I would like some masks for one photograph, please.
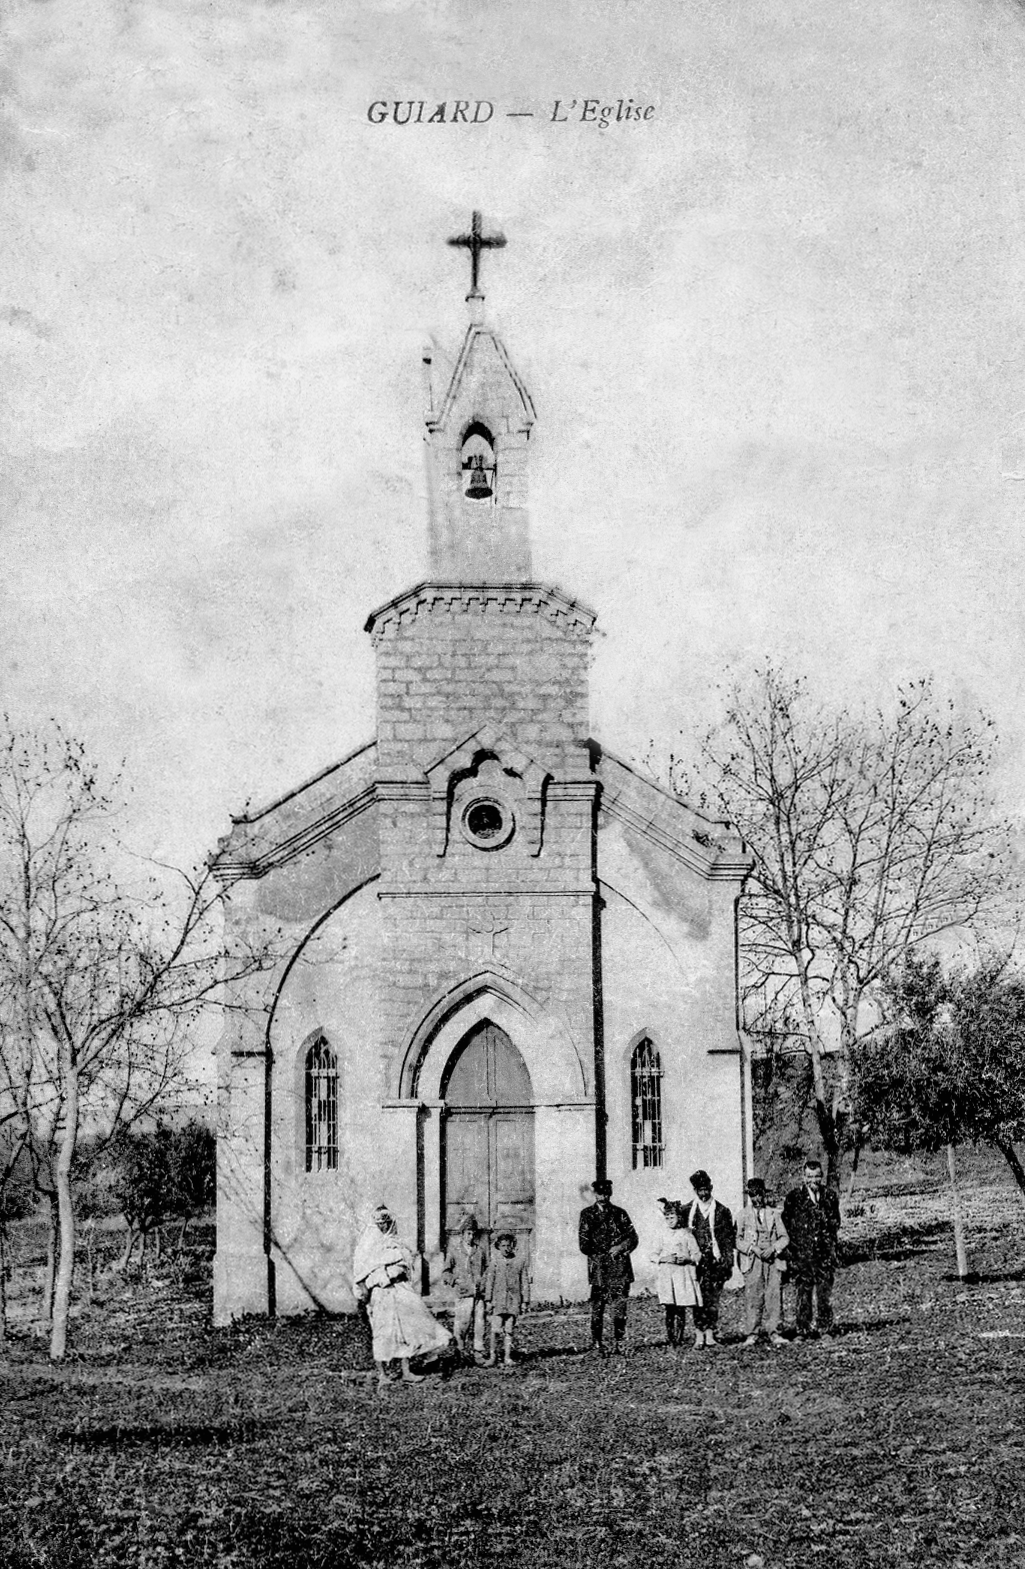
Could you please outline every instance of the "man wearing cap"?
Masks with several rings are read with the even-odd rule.
[[[579,1248],[588,1260],[588,1277],[590,1286],[592,1350],[600,1355],[604,1353],[603,1340],[605,1306],[611,1311],[615,1353],[622,1354],[626,1326],[628,1297],[633,1275],[630,1255],[638,1246],[637,1234],[627,1212],[611,1204],[612,1183],[606,1179],[600,1179],[591,1184],[595,1202],[582,1210],[579,1219]]]
[[[745,1347],[754,1347],[761,1335],[767,1336],[774,1347],[787,1344],[778,1332],[781,1317],[782,1279],[786,1266],[781,1256],[789,1242],[780,1211],[768,1204],[764,1180],[753,1176],[746,1184],[748,1199],[741,1213],[737,1229],[737,1252],[739,1267],[744,1279],[745,1327]]]
[[[730,1210],[713,1197],[711,1178],[706,1171],[699,1169],[689,1178],[696,1197],[685,1209],[686,1225],[694,1235],[701,1253],[701,1259],[697,1267],[697,1277],[703,1305],[695,1310],[695,1346],[716,1346],[720,1296],[725,1284],[732,1274],[736,1239],[734,1222]]]
[[[782,1219],[789,1238],[788,1258],[796,1296],[796,1326],[799,1339],[812,1337],[812,1305],[815,1297],[818,1333],[832,1333],[833,1323],[831,1297],[837,1257],[837,1239],[841,1222],[839,1202],[835,1193],[824,1187],[821,1161],[812,1159],[805,1162],[802,1185],[791,1190],[784,1201]]]

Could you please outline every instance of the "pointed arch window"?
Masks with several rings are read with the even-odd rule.
[[[659,1054],[649,1037],[644,1037],[637,1043],[632,1052],[630,1069],[632,1121],[632,1164],[634,1169],[661,1168],[664,1160],[662,1109],[662,1068]]]
[[[338,1072],[336,1056],[322,1035],[313,1040],[306,1053],[305,1064],[305,1170],[310,1171],[335,1170],[338,1165]]]

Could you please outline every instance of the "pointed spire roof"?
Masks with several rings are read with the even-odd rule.
[[[528,433],[537,417],[525,383],[515,368],[501,339],[495,330],[485,324],[474,322],[468,327],[446,392],[438,408],[430,413],[426,421],[429,431],[443,430],[464,387],[472,382],[476,375],[488,372],[487,359],[494,356],[515,390],[521,409],[521,416],[516,428]]]

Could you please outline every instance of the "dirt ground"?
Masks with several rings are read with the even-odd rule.
[[[128,1282],[104,1277],[100,1303],[75,1314],[72,1355],[61,1369],[48,1365],[42,1335],[23,1319],[0,1364],[1,1561],[6,1568],[191,1565],[241,1569],[319,1566],[456,1569],[479,1564],[654,1569],[809,1569],[810,1565],[1025,1566],[1025,1213],[999,1169],[966,1171],[973,1281],[957,1281],[940,1168],[872,1170],[870,1162],[852,1199],[835,1299],[842,1330],[835,1338],[773,1351],[740,1348],[738,1299],[726,1298],[725,1343],[718,1351],[666,1351],[656,1302],[641,1298],[632,1307],[630,1359],[596,1362],[584,1355],[588,1320],[579,1309],[540,1310],[522,1320],[518,1363],[508,1372],[471,1368],[379,1396],[369,1377],[369,1338],[360,1320],[249,1321],[224,1331],[210,1326],[208,1230],[181,1261],[166,1260]]]

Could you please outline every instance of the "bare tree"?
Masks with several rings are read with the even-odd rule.
[[[863,715],[816,705],[805,681],[769,665],[757,672],[752,685],[729,692],[722,721],[701,743],[696,781],[703,803],[731,821],[745,839],[755,863],[741,907],[741,983],[747,1029],[804,1050],[811,1061],[817,1120],[831,1184],[837,1187],[850,1116],[849,1065],[854,1044],[878,1025],[877,996],[882,979],[914,947],[945,932],[976,930],[1000,904],[1006,877],[1009,833],[994,813],[988,778],[996,735],[989,720],[967,725],[935,698],[928,679],[902,687],[892,714]],[[676,783],[694,785],[678,767]]]
[[[57,1226],[50,1355],[57,1360],[65,1355],[76,1242],[73,1172],[83,1126],[100,1127],[109,1138],[163,1107],[183,1082],[194,1026],[206,1007],[223,1002],[224,989],[273,963],[273,934],[224,958],[221,940],[223,890],[206,867],[193,875],[177,873],[175,899],[152,877],[117,880],[117,782],[105,787],[82,745],[53,723],[38,732],[17,732],[8,722],[0,738],[0,1106],[31,1154],[40,1190],[49,1197]]]

